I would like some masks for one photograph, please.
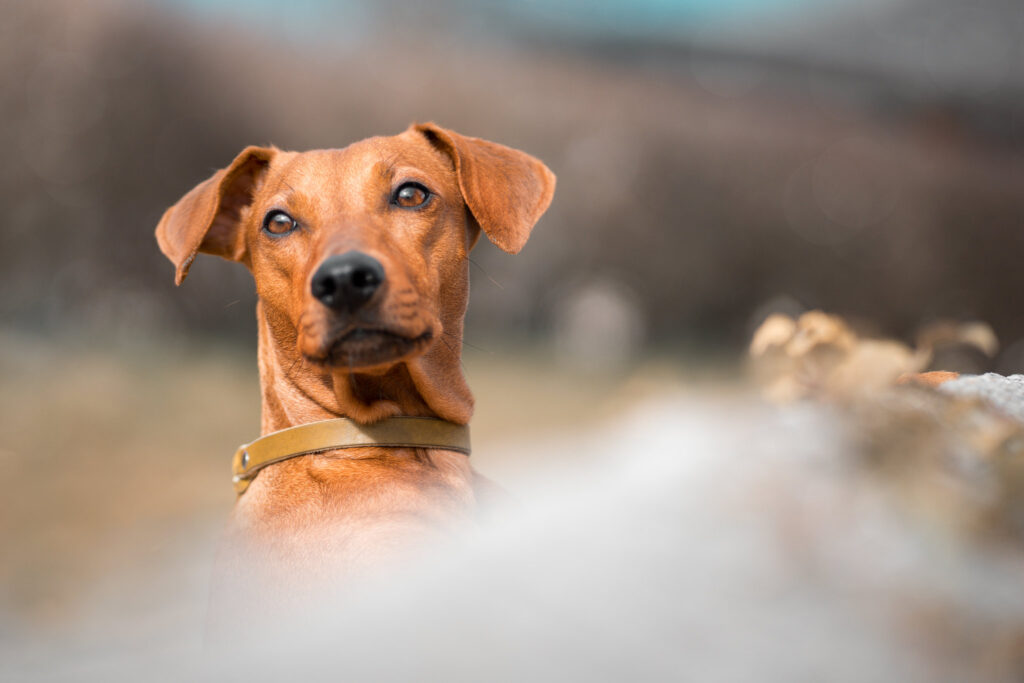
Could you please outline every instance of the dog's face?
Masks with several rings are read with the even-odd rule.
[[[248,148],[229,166],[193,190],[166,213],[156,231],[162,249],[177,266],[180,283],[198,250],[244,262],[252,270],[266,322],[277,344],[293,346],[308,362],[351,371],[384,368],[424,353],[434,344],[458,344],[468,293],[468,255],[482,228],[495,243],[511,253],[519,250],[550,201],[555,177],[537,160],[521,152],[429,125],[414,127],[395,137],[371,138],[342,149],[296,153],[267,148]]]
[[[246,249],[261,301],[269,320],[281,320],[297,332],[297,348],[308,361],[359,369],[390,364],[421,353],[445,333],[440,307],[444,291],[446,302],[466,300],[465,262],[476,230],[470,224],[451,160],[415,131],[395,137],[368,139],[344,149],[275,155],[244,219]]]

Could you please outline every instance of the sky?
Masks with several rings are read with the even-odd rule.
[[[586,36],[628,35],[666,37],[714,27],[748,23],[752,21],[791,20],[805,12],[876,3],[880,0],[859,3],[854,0],[519,0],[448,0],[447,5],[467,15],[488,18],[500,17],[527,29],[562,32]],[[241,10],[258,22],[284,22],[293,27],[316,24],[335,17],[357,24],[372,12],[380,12],[381,4],[362,0],[293,0],[285,5],[277,0],[159,0],[164,3],[206,13],[237,12]],[[392,11],[404,11],[402,3],[391,4]],[[423,12],[424,5],[417,5],[416,12]]]

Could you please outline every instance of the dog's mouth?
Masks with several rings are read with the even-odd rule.
[[[385,329],[357,327],[346,332],[330,343],[323,357],[308,357],[314,363],[342,368],[367,368],[395,363],[425,350],[432,340],[434,333],[430,330],[416,336],[409,336]]]

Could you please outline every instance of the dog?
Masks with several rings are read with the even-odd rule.
[[[523,152],[427,123],[413,125],[397,136],[369,138],[344,148],[291,153],[272,147],[247,147],[228,165],[194,188],[165,212],[155,231],[159,247],[175,267],[175,284],[182,284],[198,252],[242,263],[252,272],[257,290],[258,356],[262,398],[262,434],[287,436],[292,428],[344,417],[361,433],[403,419],[456,430],[470,422],[474,401],[461,367],[461,347],[469,290],[469,254],[482,232],[505,252],[518,253],[554,196],[556,176],[539,160]],[[463,451],[402,438],[395,443],[373,438],[360,447],[318,449],[266,463],[256,473],[245,469],[250,453],[244,447],[236,457],[236,483],[242,485],[228,525],[214,583],[234,584],[257,568],[263,579],[294,587],[368,571],[411,548],[441,538],[473,520],[492,485],[475,472]]]

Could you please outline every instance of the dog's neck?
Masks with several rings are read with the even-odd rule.
[[[262,434],[316,421],[345,416],[363,424],[398,415],[437,417],[462,424],[468,423],[473,411],[473,399],[461,369],[461,319],[446,329],[444,343],[436,343],[423,355],[382,370],[363,373],[314,365],[300,356],[292,331],[286,323],[269,318],[262,304],[257,306],[259,367],[262,397]]]

